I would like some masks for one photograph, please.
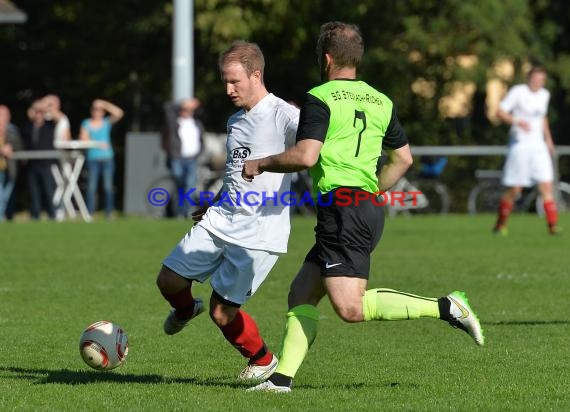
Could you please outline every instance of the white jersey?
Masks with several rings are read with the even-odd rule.
[[[55,139],[57,142],[66,140],[67,136],[67,132],[70,128],[70,123],[68,117],[64,114],[62,114],[62,117],[58,120],[56,124],[54,133]]]
[[[287,244],[290,231],[290,211],[287,205],[288,197],[283,197],[290,189],[291,174],[287,174],[266,172],[254,178],[252,182],[245,181],[242,176],[242,171],[245,160],[260,158],[281,153],[294,144],[299,120],[299,110],[272,94],[268,94],[249,111],[241,110],[229,118],[227,128],[227,158],[221,200],[210,207],[199,224],[220,238],[230,243],[247,248],[282,253],[287,252]]]
[[[530,126],[530,131],[525,131],[520,126],[512,125],[510,132],[511,143],[515,143],[535,146],[540,144],[544,144],[544,119],[547,114],[550,95],[549,91],[543,88],[533,92],[527,84],[520,84],[511,88],[500,104],[501,110],[510,113],[515,120],[525,120]]]

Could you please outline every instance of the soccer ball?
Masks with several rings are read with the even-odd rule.
[[[98,370],[110,370],[116,368],[125,362],[128,352],[128,341],[127,336],[123,329],[117,325],[107,321],[99,321],[88,326],[82,334],[80,338],[79,348],[82,359],[91,367]]]

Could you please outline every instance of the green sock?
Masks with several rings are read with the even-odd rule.
[[[365,292],[363,299],[363,313],[365,321],[376,320],[402,320],[415,319],[423,317],[439,318],[438,298],[428,298],[394,290],[380,288],[382,289],[372,289]]]
[[[293,378],[300,367],[306,355],[316,336],[319,316],[316,306],[306,304],[293,307],[287,314],[287,318],[285,332],[279,357],[279,364],[275,372]]]

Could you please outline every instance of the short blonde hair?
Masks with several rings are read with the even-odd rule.
[[[256,43],[248,42],[241,40],[232,43],[229,48],[220,54],[218,62],[220,72],[225,64],[234,62],[239,63],[243,66],[248,76],[251,76],[255,71],[259,70],[261,73],[261,80],[263,84],[263,79],[265,63],[264,57],[262,51]]]

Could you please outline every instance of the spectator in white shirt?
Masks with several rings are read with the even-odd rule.
[[[52,120],[56,123],[55,130],[55,142],[70,140],[71,136],[70,122],[66,114],[61,111],[61,102],[59,97],[54,94],[49,94],[44,97],[46,112],[45,114],[46,120]]]
[[[203,147],[203,140],[204,128],[202,123],[195,116],[195,112],[200,105],[199,99],[194,98],[184,100],[177,105],[167,104],[166,109],[168,124],[168,131],[166,135],[165,149],[168,157],[168,165],[172,177],[176,185],[178,194],[181,190],[184,193],[196,188],[198,177],[198,159]],[[177,200],[177,208],[176,213],[178,217],[187,217],[190,206],[188,201],[179,201],[184,198],[180,196]]]

